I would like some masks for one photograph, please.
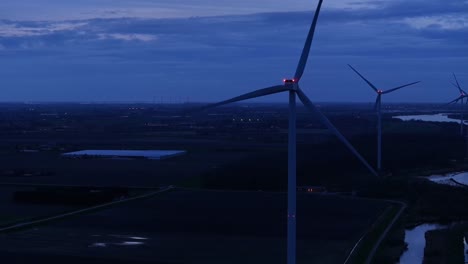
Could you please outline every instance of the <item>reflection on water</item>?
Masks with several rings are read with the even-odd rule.
[[[392,117],[404,121],[416,120],[419,121],[438,122],[460,122],[460,120],[451,118],[448,117],[448,114],[440,113],[441,114],[423,115],[414,115],[396,116]],[[465,124],[468,124],[468,122],[464,121]]]
[[[138,240],[146,240],[149,238],[141,237],[128,237],[129,239]]]
[[[94,243],[90,245],[89,246],[89,247],[98,248],[104,248],[110,245],[123,246],[138,246],[146,244],[142,242],[130,241],[122,241],[124,242],[114,243],[106,243],[100,242]]]
[[[149,239],[145,237],[134,236],[124,235],[120,235],[112,234],[108,236],[119,238],[124,238],[134,240],[145,240]]]
[[[107,244],[105,243],[94,243],[89,246],[90,247],[99,247],[97,248],[107,247]]]
[[[445,228],[446,226],[438,224],[423,224],[411,229],[405,230],[405,242],[408,246],[407,251],[406,250],[400,258],[399,264],[407,264],[422,263],[424,256],[424,250],[426,242],[425,239],[425,234],[427,231]]]
[[[404,264],[423,263],[424,257],[424,252],[426,244],[425,234],[429,231],[436,230],[445,229],[457,226],[465,222],[454,222],[449,224],[438,224],[430,223],[422,224],[411,229],[405,230],[405,242],[407,245],[407,249],[400,258],[399,263]],[[468,263],[468,234],[465,234],[464,240],[465,258],[465,263]]]
[[[145,244],[142,240],[148,240],[149,238],[139,236],[119,235],[111,234],[109,235],[94,235],[90,236],[95,238],[99,236],[100,240],[108,240],[105,242],[95,242],[88,246],[94,248],[105,248],[111,246],[140,246]]]
[[[142,242],[129,241],[125,241],[121,243],[115,243],[115,245],[122,246],[136,246],[145,244]]]

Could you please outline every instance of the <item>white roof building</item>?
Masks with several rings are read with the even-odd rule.
[[[182,150],[84,150],[80,151],[72,152],[62,154],[62,156],[67,157],[91,157],[112,158],[116,159],[127,158],[131,158],[136,159],[140,158],[144,159],[159,160],[169,158],[186,154],[186,151]]]

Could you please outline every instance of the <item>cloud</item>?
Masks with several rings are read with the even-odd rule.
[[[445,15],[443,16],[424,16],[408,18],[403,19],[402,21],[413,27],[417,29],[434,28],[445,30],[457,30],[464,29],[468,28],[468,15],[455,16],[451,15]]]
[[[147,42],[154,41],[158,38],[154,35],[146,34],[131,34],[113,33],[109,34],[99,33],[98,36],[101,39],[111,39],[129,41],[140,41]]]
[[[16,22],[0,21],[0,38],[16,37],[39,36],[51,35],[51,34],[62,31],[69,31],[76,30],[83,26],[87,25],[87,22],[68,22],[46,23],[27,23],[23,24]]]
[[[125,17],[150,19],[167,18],[182,18],[208,16],[242,15],[265,12],[286,12],[311,10],[315,8],[317,1],[305,0],[300,0],[290,1],[286,4],[283,0],[239,0],[235,1],[225,0],[199,0],[195,1],[183,0],[178,1],[170,0],[112,0],[86,0],[74,1],[52,0],[4,0],[0,2],[0,17],[11,20],[57,21],[64,20],[80,20],[100,18],[121,18]],[[334,0],[325,2],[326,8],[354,10],[379,8],[386,1],[364,0],[359,1],[353,0]]]
[[[293,73],[313,15],[310,11],[294,12],[275,12],[244,15],[228,15],[209,17],[167,18],[103,18],[57,21],[18,21],[4,20],[0,22],[0,85],[7,90],[6,100],[46,99],[65,100],[146,100],[155,96],[189,97],[198,101],[216,100],[274,84]],[[326,1],[334,7],[324,6],[303,84],[304,89],[319,101],[352,101],[373,100],[346,66],[347,62],[355,65],[378,84],[388,87],[419,80],[424,80],[424,99],[417,87],[390,96],[389,100],[408,101],[407,97],[414,100],[433,101],[444,99],[445,92],[440,90],[449,79],[451,71],[459,71],[460,79],[468,78],[463,72],[468,62],[466,15],[466,2],[448,0],[445,5],[440,1],[404,1]],[[151,4],[151,1],[137,1],[137,5]],[[169,1],[160,1],[166,4],[165,8],[170,8]],[[190,2],[177,2],[189,7]],[[270,100],[283,100],[281,96]]]

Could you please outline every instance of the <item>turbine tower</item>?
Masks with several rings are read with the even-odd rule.
[[[464,99],[468,97],[468,93],[465,92],[461,87],[459,83],[455,74],[454,72],[453,74],[455,81],[455,83],[452,82],[452,86],[453,84],[458,89],[460,93],[459,97],[448,103],[449,104],[456,103],[459,101],[461,101],[460,112],[460,133],[462,137],[464,134],[464,117],[463,113],[464,109]],[[468,98],[465,103],[466,104],[468,104]]]
[[[289,117],[288,140],[288,193],[287,226],[287,263],[292,264],[296,263],[296,184],[296,95],[307,109],[315,113],[326,127],[334,133],[337,137],[367,168],[373,175],[378,176],[377,172],[369,164],[355,149],[318,108],[314,105],[300,88],[299,83],[305,69],[314,35],[316,26],[323,0],[319,0],[315,14],[295,73],[294,78],[290,79],[284,79],[283,84],[277,85],[247,93],[227,100],[202,107],[202,109],[211,108],[227,104],[283,92],[288,92],[289,96]]]
[[[368,80],[362,75],[354,68],[350,65],[348,63],[348,66],[368,84],[376,93],[377,94],[374,108],[377,112],[377,168],[379,172],[381,171],[382,161],[382,121],[381,114],[382,116],[381,105],[381,99],[382,95],[390,93],[405,87],[413,85],[419,83],[419,81],[404,85],[395,88],[389,89],[384,91],[384,90],[379,89]]]

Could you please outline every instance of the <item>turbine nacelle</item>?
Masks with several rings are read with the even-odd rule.
[[[298,88],[298,80],[294,78],[295,79],[283,79],[284,86],[288,89],[291,90],[297,90]]]
[[[383,94],[384,91],[379,89],[377,91],[378,94]]]

